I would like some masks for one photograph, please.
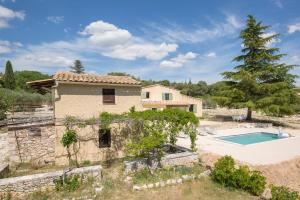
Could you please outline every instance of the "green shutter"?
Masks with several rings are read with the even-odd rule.
[[[197,113],[197,105],[195,103],[193,106],[193,112],[196,113]]]
[[[165,100],[165,93],[162,93],[162,100]]]
[[[172,93],[169,93],[169,100],[173,100],[173,98]]]

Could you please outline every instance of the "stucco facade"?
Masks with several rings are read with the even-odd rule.
[[[202,100],[198,98],[196,98],[181,94],[180,91],[175,89],[156,84],[156,85],[147,86],[142,88],[142,102],[143,108],[144,110],[149,109],[158,109],[171,108],[169,107],[182,109],[184,110],[194,112],[197,117],[202,117]],[[165,94],[169,94],[168,96],[168,100],[162,96]],[[190,111],[190,106],[193,106],[191,110]]]
[[[138,86],[116,85],[112,84],[108,85],[98,84],[89,84],[63,83],[59,83],[53,88],[54,100],[55,118],[59,119],[63,118],[68,115],[84,118],[98,117],[101,112],[107,112],[120,114],[124,112],[128,112],[131,107],[135,106],[136,110],[142,110],[141,97],[141,87],[137,85]],[[103,103],[103,97],[102,92],[104,88],[109,89],[115,89],[115,103],[111,104],[107,103]]]

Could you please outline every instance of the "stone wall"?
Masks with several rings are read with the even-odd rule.
[[[0,134],[0,164],[2,163],[17,164],[22,162],[25,163],[33,163],[37,165],[41,165],[50,163],[55,161],[55,127],[51,125],[52,126],[36,127],[33,126],[29,127],[22,127],[22,129],[9,130],[7,133]]]
[[[30,193],[37,191],[44,191],[54,189],[55,185],[53,181],[58,179],[63,176],[64,172],[63,170],[59,171],[25,176],[17,177],[12,178],[0,179],[0,197],[8,194],[9,192],[14,198],[21,198]],[[94,177],[95,181],[100,181],[102,178],[102,167],[99,165],[95,166],[85,167],[72,169],[71,171],[66,172],[66,175],[80,174],[83,178],[83,181],[87,181],[87,177]]]
[[[177,149],[180,149],[182,152],[170,154],[167,154],[162,157],[160,163],[163,167],[168,166],[173,166],[190,165],[194,163],[198,162],[198,154],[187,149],[182,147],[177,146]],[[124,168],[125,174],[127,174],[133,171],[135,171],[146,167],[147,163],[147,159],[145,158],[140,158],[142,159],[138,159],[130,161],[124,161]],[[158,162],[154,159],[151,164],[150,164],[152,168],[156,168],[158,166]]]
[[[74,148],[70,148],[71,155],[71,159],[75,160],[76,156],[79,163],[83,163],[85,161],[89,161],[94,162],[110,160],[123,157],[125,156],[124,150],[126,142],[131,136],[131,127],[125,124],[116,124],[118,123],[110,125],[111,137],[111,143],[110,147],[100,147],[99,142],[99,125],[89,125],[83,128],[77,129],[78,142],[74,145],[77,152],[75,156]],[[61,140],[65,131],[65,127],[63,126],[56,125],[56,134],[55,157],[55,165],[68,165],[67,149],[61,144]]]
[[[8,132],[1,133],[0,131],[0,164],[3,163],[7,162],[9,160],[9,156],[10,157],[8,152],[9,152],[8,134]]]

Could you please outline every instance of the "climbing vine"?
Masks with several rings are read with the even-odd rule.
[[[63,146],[67,148],[69,160],[71,156],[69,149],[70,146],[76,144],[78,141],[92,139],[97,139],[97,137],[84,138],[80,138],[77,134],[75,129],[79,128],[83,128],[89,125],[96,126],[100,129],[108,129],[113,124],[121,124],[130,127],[131,135],[132,135],[131,139],[126,146],[127,154],[135,156],[141,156],[149,158],[155,154],[158,158],[162,153],[162,149],[165,144],[171,144],[171,149],[176,146],[177,137],[180,133],[188,135],[191,142],[191,148],[194,152],[196,149],[195,140],[196,142],[196,127],[200,121],[193,113],[177,109],[167,109],[160,111],[155,110],[135,111],[135,109],[131,109],[130,112],[121,114],[114,114],[106,112],[102,112],[99,116],[99,118],[93,118],[85,120],[79,119],[72,116],[66,117],[64,124],[66,128],[66,131],[63,136],[61,141]]]

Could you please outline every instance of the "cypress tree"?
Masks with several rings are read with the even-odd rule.
[[[295,114],[299,100],[294,90],[294,86],[296,75],[291,74],[290,71],[296,65],[288,65],[284,63],[280,63],[280,59],[286,54],[280,54],[278,48],[270,47],[270,42],[276,39],[280,34],[275,34],[268,36],[266,33],[270,26],[264,26],[261,22],[257,22],[254,17],[250,15],[247,20],[247,25],[245,29],[241,31],[240,37],[243,44],[242,54],[233,59],[240,64],[234,68],[234,71],[226,72],[222,74],[224,78],[228,80],[229,89],[224,92],[226,98],[226,105],[230,107],[241,108],[247,108],[247,120],[251,120],[253,110],[258,110],[262,111],[268,115],[278,116]]]
[[[3,84],[5,88],[9,89],[14,90],[16,86],[14,74],[12,65],[10,61],[7,61],[6,65],[5,72],[3,79]]]
[[[74,65],[69,68],[71,68],[71,72],[78,73],[79,74],[84,73],[85,70],[83,65],[82,64],[80,60],[75,60],[74,63]]]

